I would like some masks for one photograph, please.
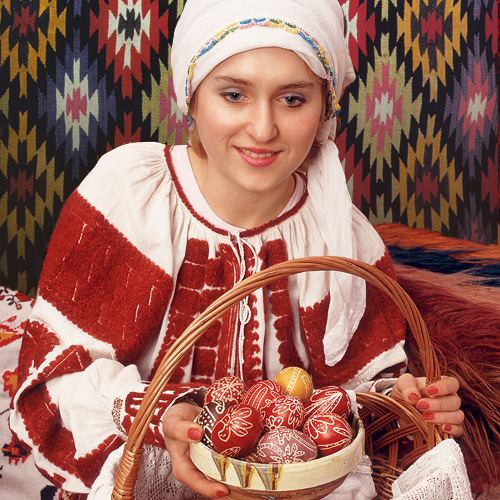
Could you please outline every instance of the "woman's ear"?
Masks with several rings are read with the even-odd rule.
[[[189,110],[189,119],[192,121],[194,121],[197,108],[197,106],[196,91],[195,91],[192,96],[191,98]]]

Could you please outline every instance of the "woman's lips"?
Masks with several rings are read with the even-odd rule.
[[[277,158],[279,154],[279,151],[274,151],[261,149],[251,148],[252,149],[244,148],[237,148],[238,152],[244,161],[253,166],[258,167],[265,167],[273,163]]]

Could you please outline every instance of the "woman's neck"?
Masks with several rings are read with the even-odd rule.
[[[262,225],[276,218],[283,210],[292,196],[295,188],[295,179],[293,175],[271,192],[261,193],[249,192],[242,189],[230,189],[222,183],[212,177],[204,166],[204,161],[197,156],[188,147],[188,152],[190,161],[196,181],[201,192],[210,207],[216,215],[230,225],[244,229],[251,229]]]

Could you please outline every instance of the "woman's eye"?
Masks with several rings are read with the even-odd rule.
[[[284,96],[282,99],[285,104],[290,107],[297,107],[301,105],[305,102],[305,99],[295,95],[287,95],[289,96]]]
[[[224,98],[231,102],[238,102],[242,100],[243,99],[243,95],[241,93],[237,92],[227,92],[223,94],[223,96]]]

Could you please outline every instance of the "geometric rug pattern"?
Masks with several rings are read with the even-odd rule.
[[[184,4],[184,0],[0,0],[0,285],[34,295],[46,248],[64,201],[105,152],[126,142],[154,140],[171,144],[186,142],[188,125],[175,102],[169,60],[173,30]],[[341,97],[342,112],[338,144],[354,202],[373,223],[396,222],[486,244],[498,242],[498,0],[348,0],[342,3],[347,22],[348,41],[358,78]]]
[[[498,44],[498,4],[496,0],[440,0],[369,2],[350,1],[343,6],[349,22],[351,52],[359,78],[349,89],[344,101],[344,134],[339,138],[347,175],[350,179],[354,201],[374,223],[397,222],[410,226],[435,230],[447,235],[487,244],[497,242],[498,210],[498,75],[497,66]]]

